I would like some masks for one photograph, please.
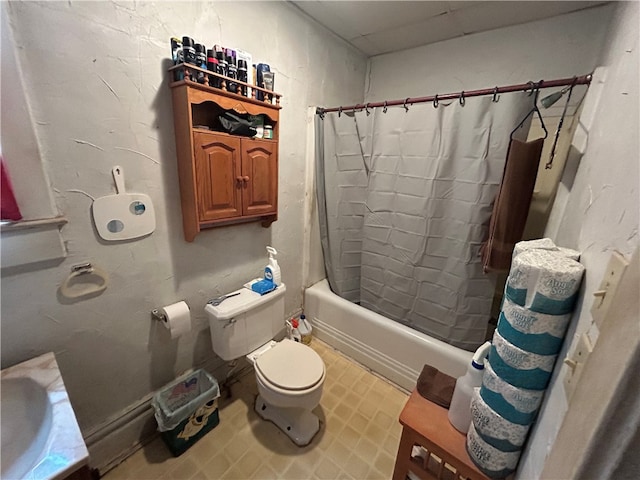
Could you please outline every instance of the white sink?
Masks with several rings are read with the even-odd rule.
[[[0,477],[4,480],[14,480],[57,479],[62,478],[88,463],[88,454],[66,391],[54,354],[48,353],[1,371],[0,394],[1,418],[0,422],[1,442],[1,470]]]

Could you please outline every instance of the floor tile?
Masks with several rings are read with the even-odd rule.
[[[253,409],[257,389],[254,373],[250,371],[241,377],[231,386],[232,396],[220,401],[220,424],[179,457],[173,457],[160,437],[154,439],[104,476],[106,480],[184,479],[201,480],[236,479],[345,479],[352,480],[390,478],[401,431],[398,416],[408,397],[406,393],[315,338],[310,345],[323,357],[327,372],[321,404],[313,411],[321,420],[321,430],[307,447],[300,448],[272,423],[261,419]]]

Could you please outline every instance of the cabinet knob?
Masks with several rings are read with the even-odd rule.
[[[242,179],[246,184],[249,180],[250,179],[249,176],[243,176]]]
[[[237,176],[236,178],[236,182],[238,186],[241,186],[243,179],[243,177],[241,176]]]

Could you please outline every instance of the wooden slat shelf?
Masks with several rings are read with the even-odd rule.
[[[450,479],[489,480],[474,464],[466,452],[466,436],[455,429],[448,420],[448,410],[424,398],[414,389],[400,415],[399,421],[403,425],[403,429],[393,475],[393,480],[405,480],[409,470],[423,480],[446,480]],[[413,445],[423,447],[427,452],[424,459],[412,457]]]

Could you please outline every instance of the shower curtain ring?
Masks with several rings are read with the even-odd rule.
[[[383,113],[387,113],[388,108],[387,107],[387,101],[385,101],[384,104],[383,109]]]
[[[461,91],[459,98],[460,105],[463,106],[465,105],[466,99],[465,101],[464,91]]]
[[[531,96],[534,92],[536,85],[533,81],[528,81],[527,84],[528,84],[528,88],[524,91],[530,90],[528,94],[528,96]]]
[[[404,102],[403,106],[405,110],[405,112],[408,112],[409,108],[407,106],[407,102],[410,98],[411,97],[407,97]]]
[[[438,99],[438,95],[437,94],[434,96],[433,103],[434,108],[438,108],[439,103]]]
[[[496,103],[499,102],[498,87],[496,86],[493,91],[493,95],[492,102]]]
[[[338,110],[338,116],[341,117],[342,110],[342,106],[340,106]]]
[[[369,110],[369,103],[365,104],[365,111],[367,116],[369,116],[371,112]]]

